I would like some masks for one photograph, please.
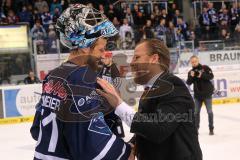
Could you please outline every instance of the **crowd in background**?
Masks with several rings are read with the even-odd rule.
[[[168,47],[177,47],[180,42],[193,40],[195,47],[199,47],[199,40],[224,40],[225,42],[240,41],[240,26],[239,22],[240,16],[240,8],[238,4],[233,3],[227,6],[223,4],[219,9],[214,8],[213,3],[207,2],[203,7],[202,14],[198,15],[199,25],[197,25],[193,22],[187,23],[183,17],[178,7],[175,3],[168,4],[168,6],[161,4],[155,4],[152,11],[149,5],[145,4],[130,4],[122,3],[120,8],[117,8],[111,3],[107,5],[91,3],[87,3],[87,5],[94,6],[101,12],[107,15],[107,16],[120,31],[119,38],[113,40],[117,43],[116,47],[123,49],[130,49],[134,47],[134,44],[139,42],[140,40],[148,38],[156,38],[164,40]],[[1,7],[0,14],[0,23],[12,24],[25,22],[29,23],[31,30],[31,37],[41,43],[43,40],[47,41],[47,48],[52,49],[52,52],[56,52],[56,43],[57,35],[54,28],[54,24],[62,11],[66,9],[70,4],[68,0],[19,0],[14,2],[14,0],[5,0]],[[39,51],[44,55],[44,50],[40,48]]]
[[[239,41],[240,39],[240,26],[239,22],[240,18],[240,4],[236,3],[232,3],[230,6],[222,5],[219,9],[215,8],[213,3],[205,3],[203,7],[203,9],[202,13],[199,17],[199,22],[201,29],[201,33],[205,33],[201,35],[200,39],[211,40],[217,40],[217,39],[225,41],[227,43],[231,43],[234,41]]]

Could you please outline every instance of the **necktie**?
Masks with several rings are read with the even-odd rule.
[[[144,88],[144,91],[148,91],[150,88],[151,87],[147,86]]]

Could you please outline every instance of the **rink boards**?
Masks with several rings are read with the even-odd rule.
[[[19,123],[32,121],[32,117],[35,112],[35,105],[39,102],[41,95],[41,91],[42,89],[41,84],[35,84],[31,85],[26,85],[12,86],[0,87],[0,124]],[[213,95],[213,103],[216,104],[237,103],[240,102],[240,71],[227,71],[223,72],[215,72],[214,74],[215,76],[213,82],[215,89],[221,92],[221,95]],[[180,74],[176,75],[185,81],[188,75],[184,74]],[[190,92],[193,93],[192,88],[193,87],[189,87]]]
[[[229,51],[225,51],[199,52],[200,62],[204,64],[208,64],[212,69],[215,76],[213,81],[212,81],[215,87],[215,90],[220,92],[220,94],[213,94],[213,104],[240,103],[240,50]],[[38,102],[40,98],[41,92],[41,84],[35,84],[33,85],[24,85],[12,86],[0,87],[0,124],[7,123],[18,123],[32,121],[32,117],[35,111],[35,106]],[[36,60],[36,68],[39,79],[43,79],[48,72],[60,64],[68,58],[68,54],[47,54],[45,55],[37,55]],[[189,59],[194,53],[189,52],[180,54],[171,52],[171,61],[170,70],[174,73],[180,73],[176,74],[185,82],[187,77],[187,72],[191,69],[191,65]],[[121,75],[126,76],[131,70],[129,64],[133,56],[134,50],[125,50],[123,51],[114,51],[113,53],[114,57],[113,58],[117,65]],[[192,95],[193,93],[192,87],[188,87]],[[130,97],[134,97],[133,93],[129,93]],[[137,103],[134,107],[137,108]]]

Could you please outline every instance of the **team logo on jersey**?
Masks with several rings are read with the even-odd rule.
[[[105,121],[104,118],[104,116],[102,112],[97,113],[93,118],[92,118],[90,123],[89,126],[88,130],[92,132],[94,132],[100,134],[107,135],[111,135],[112,133]]]
[[[56,82],[52,81],[54,80],[50,80],[50,81],[44,84],[43,87],[43,92],[50,94],[52,94],[57,96],[64,100],[66,100],[68,94],[67,93],[66,88],[65,90],[63,82],[58,81]]]

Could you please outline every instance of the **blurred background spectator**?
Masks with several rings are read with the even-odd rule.
[[[154,33],[151,20],[147,20],[146,23],[146,24],[143,29],[144,31],[143,39],[144,38],[145,39],[149,39],[154,38]]]
[[[36,20],[36,21],[32,29],[31,30],[31,35],[34,41],[35,40],[39,42],[42,42],[47,36],[46,31],[41,24],[41,21],[40,20]]]
[[[3,0],[0,4],[0,23],[5,24],[28,23],[31,29],[31,33],[33,40],[44,40],[54,42],[54,47],[57,37],[52,28],[61,14],[67,7],[73,3],[83,3],[97,8],[109,18],[120,31],[120,36],[114,38],[114,40],[118,49],[122,49],[123,45],[121,43],[132,40],[137,44],[141,39],[150,38],[157,38],[163,40],[170,47],[176,47],[178,44],[188,40],[193,41],[194,46],[201,46],[197,43],[200,41],[217,40],[221,39],[225,42],[238,40],[239,27],[240,13],[239,3],[235,2],[222,2],[222,3],[203,1],[202,6],[202,10],[196,15],[197,21],[194,18],[189,21],[188,17],[183,18],[183,9],[180,2],[176,1],[168,1],[160,3],[153,1],[152,5],[146,1],[137,1],[95,0],[82,0],[81,2],[78,0]],[[50,37],[50,41],[46,39]]]
[[[40,80],[35,76],[33,71],[31,70],[30,70],[27,77],[24,79],[24,83],[27,84],[31,84],[40,83]]]
[[[0,24],[5,22],[6,17],[4,13],[0,7]]]
[[[49,9],[48,7],[44,7],[43,12],[41,16],[42,23],[45,30],[48,30],[49,25],[53,23],[52,19],[53,21],[53,16],[50,14]]]
[[[16,15],[14,11],[10,9],[9,11],[8,9],[8,13],[6,19],[6,23],[11,24],[17,24],[15,23],[19,22],[19,17],[17,16]]]
[[[45,10],[45,8],[49,8],[48,3],[44,0],[35,0],[34,7],[41,13],[43,13]]]
[[[234,32],[233,35],[234,41],[237,43],[236,46],[237,44],[240,45],[240,25],[239,23],[236,27]]]
[[[136,43],[147,38],[157,38],[163,40],[169,48],[179,51],[191,51],[191,47],[198,51],[203,51],[221,49],[225,47],[240,47],[240,4],[229,0],[225,1],[216,0],[212,1],[203,0],[197,1],[198,5],[195,9],[193,4],[190,8],[192,14],[195,10],[197,12],[192,15],[187,16],[186,11],[181,4],[188,2],[175,0],[167,1],[150,1],[144,0],[134,1],[120,0],[122,1],[112,0],[37,0],[0,0],[0,24],[5,25],[9,24],[14,25],[21,23],[28,23],[30,35],[37,46],[33,47],[38,54],[68,53],[69,49],[60,44],[54,27],[57,20],[63,11],[70,5],[74,3],[82,3],[97,8],[109,18],[120,32],[118,36],[113,37],[108,40],[107,49],[111,50],[128,49],[133,49]],[[26,57],[31,57],[27,54],[24,56],[12,56],[4,57],[9,60],[1,58],[4,63],[0,67],[2,73],[0,76],[5,82],[10,84],[10,74],[26,74],[31,66]],[[28,64],[26,68],[20,67],[26,62]],[[13,63],[16,68],[9,66]],[[11,72],[5,68],[10,68]]]
[[[50,9],[50,13],[53,15],[55,12],[56,7],[61,14],[62,11],[62,6],[60,2],[58,1],[60,0],[53,0],[53,2],[51,4]]]
[[[125,46],[126,40],[128,40],[130,36],[132,39],[134,36],[133,30],[131,26],[129,25],[128,21],[129,20],[125,18],[123,21],[123,25],[120,27],[119,34],[122,42],[122,46]]]
[[[166,34],[167,30],[166,24],[166,20],[165,19],[161,19],[160,22],[160,23],[156,28],[156,37],[159,39],[163,40],[163,38]]]

